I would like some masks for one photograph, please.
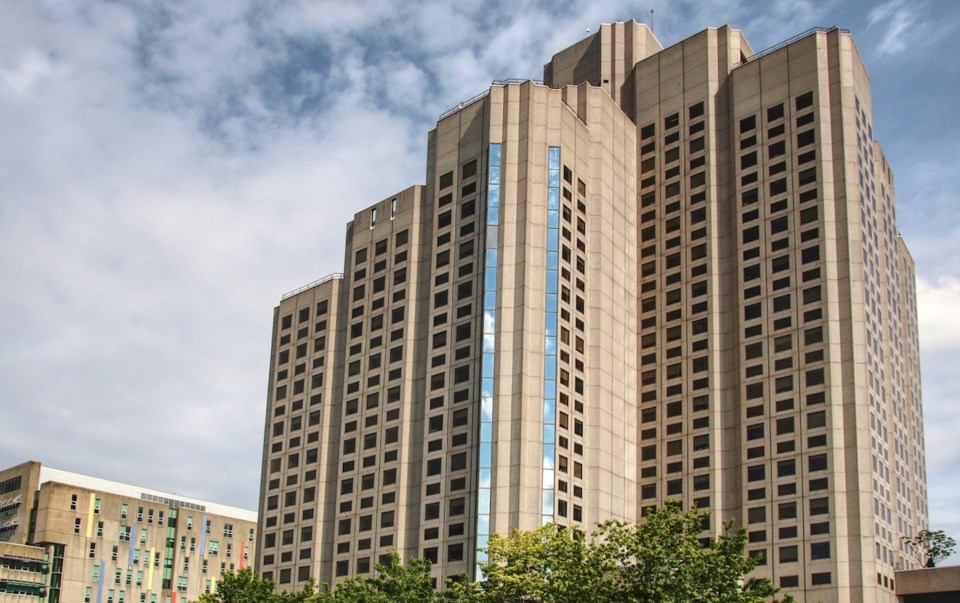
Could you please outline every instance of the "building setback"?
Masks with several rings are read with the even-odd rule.
[[[18,561],[2,592],[28,594],[48,603],[186,603],[215,588],[221,573],[246,568],[254,561],[256,514],[245,510],[55,469],[31,461],[0,472],[0,541],[9,544],[0,553]]]
[[[474,575],[489,535],[550,522],[589,528],[606,519],[641,520],[645,510],[671,499],[712,511],[703,536],[718,534],[728,518],[747,528],[756,571],[801,601],[895,601],[894,570],[916,566],[900,539],[928,526],[913,261],[895,227],[893,176],[873,135],[869,79],[849,32],[816,29],[756,55],[738,30],[708,29],[664,50],[644,24],[613,23],[553,57],[545,68],[545,83],[505,81],[441,117],[429,135],[426,186],[414,186],[359,212],[347,228],[344,271],[284,296],[275,311],[262,469],[258,569],[287,590],[312,578],[329,581],[368,573],[388,551],[430,558],[438,583],[464,572]]]

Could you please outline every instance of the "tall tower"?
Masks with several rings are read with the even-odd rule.
[[[327,581],[368,572],[390,550],[431,559],[437,581],[476,569],[489,535],[554,521],[588,528],[605,519],[641,520],[645,510],[672,498],[713,512],[704,536],[719,532],[727,518],[747,528],[758,571],[802,601],[893,601],[893,570],[911,563],[899,539],[927,525],[913,265],[894,224],[892,175],[872,137],[869,82],[850,35],[838,29],[812,31],[769,52],[755,54],[738,30],[711,28],[664,50],[645,26],[631,22],[603,25],[595,35],[557,54],[545,69],[545,83],[497,82],[482,97],[442,116],[429,137],[426,186],[408,189],[356,214],[347,231],[344,272],[284,296],[275,312],[261,488],[259,570],[291,589],[312,577]]]

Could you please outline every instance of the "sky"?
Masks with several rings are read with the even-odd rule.
[[[0,4],[0,468],[35,459],[55,467],[256,510],[273,308],[283,294],[342,268],[345,225],[357,211],[425,179],[426,136],[442,112],[487,89],[492,80],[542,77],[542,64],[603,22],[654,17],[654,33],[666,47],[707,27],[728,24],[742,30],[756,52],[818,25],[851,29],[872,80],[875,133],[896,175],[898,225],[917,263],[931,525],[960,538],[960,371],[956,370],[960,340],[960,123],[956,118],[960,78],[960,3],[953,0],[646,0],[642,3],[614,0],[550,1],[206,1],[6,0]]]

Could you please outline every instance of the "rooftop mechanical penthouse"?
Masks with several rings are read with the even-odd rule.
[[[816,29],[757,54],[739,31],[726,27],[705,30],[664,50],[646,26],[632,22],[611,24],[551,58],[542,82],[496,82],[484,94],[442,116],[429,136],[425,181],[360,211],[348,226],[343,272],[284,296],[274,313],[259,517],[258,569],[284,588],[297,588],[310,577],[327,581],[367,574],[388,551],[431,559],[437,581],[475,570],[489,535],[554,522],[588,528],[605,519],[642,520],[645,510],[671,498],[712,511],[703,536],[718,533],[728,518],[747,528],[758,571],[800,601],[894,601],[894,570],[913,565],[900,540],[928,526],[913,261],[895,226],[893,175],[873,135],[869,77],[848,31]]]

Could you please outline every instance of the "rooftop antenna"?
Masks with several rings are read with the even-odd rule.
[[[650,25],[651,33],[654,33],[654,9],[650,9]]]

